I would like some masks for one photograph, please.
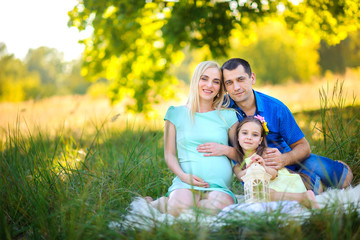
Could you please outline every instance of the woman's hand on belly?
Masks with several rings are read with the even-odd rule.
[[[200,178],[194,175],[185,173],[180,176],[179,175],[180,180],[187,184],[199,187],[203,187],[208,188],[209,186],[209,184]]]
[[[233,147],[226,145],[225,145],[218,143],[212,142],[207,143],[201,144],[197,146],[197,151],[200,153],[206,153],[202,155],[205,157],[214,156],[225,156],[229,158],[230,159],[237,160],[239,156],[237,150]]]
[[[202,156],[221,156],[226,155],[226,154],[228,150],[228,146],[223,145],[218,143],[213,142],[209,142],[209,143],[200,144],[197,148],[198,152],[202,153],[206,153]]]

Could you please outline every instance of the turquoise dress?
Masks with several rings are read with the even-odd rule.
[[[204,153],[197,152],[197,146],[204,143],[214,142],[228,146],[228,130],[238,121],[234,110],[226,109],[218,111],[216,110],[203,113],[195,113],[194,120],[191,119],[188,108],[184,106],[175,107],[171,106],[168,110],[164,119],[173,123],[176,129],[176,141],[178,161],[181,167],[185,173],[192,174],[199,177],[209,184],[209,188],[193,186],[183,182],[176,176],[168,190],[167,196],[173,191],[177,189],[192,189],[200,191],[220,191],[228,194],[232,196],[235,202],[237,202],[235,195],[230,190],[232,182],[232,165],[229,159],[225,156],[215,156],[203,157]]]

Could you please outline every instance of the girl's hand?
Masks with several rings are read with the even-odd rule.
[[[187,184],[199,187],[209,188],[209,184],[204,181],[200,178],[194,175],[185,173],[180,177],[179,175],[180,180]]]
[[[262,166],[265,167],[265,163],[264,159],[260,156],[256,154],[254,154],[251,158],[252,162],[256,162]]]

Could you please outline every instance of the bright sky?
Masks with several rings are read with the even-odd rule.
[[[13,54],[22,61],[30,48],[35,49],[41,46],[55,48],[64,53],[64,58],[68,61],[79,57],[84,50],[84,46],[78,43],[78,40],[85,38],[89,35],[89,31],[80,33],[76,28],[70,28],[66,25],[69,19],[67,13],[77,4],[78,0],[0,0],[0,41],[6,44],[8,53]]]

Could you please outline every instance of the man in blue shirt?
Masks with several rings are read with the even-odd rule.
[[[341,188],[349,186],[353,177],[351,170],[345,163],[320,156],[311,153],[309,144],[290,111],[282,102],[274,98],[259,92],[253,90],[252,85],[254,85],[256,80],[255,74],[251,72],[251,67],[247,61],[239,58],[233,58],[224,63],[222,68],[224,84],[228,93],[231,98],[229,107],[234,108],[240,121],[247,116],[260,115],[264,117],[269,129],[269,133],[267,136],[268,148],[263,155],[266,165],[278,169],[285,167],[297,172],[301,172],[309,176],[311,180],[312,190],[318,195],[321,181],[327,187],[336,187]],[[208,143],[198,146],[199,152],[206,152],[208,156],[218,154],[227,148],[214,143]]]

